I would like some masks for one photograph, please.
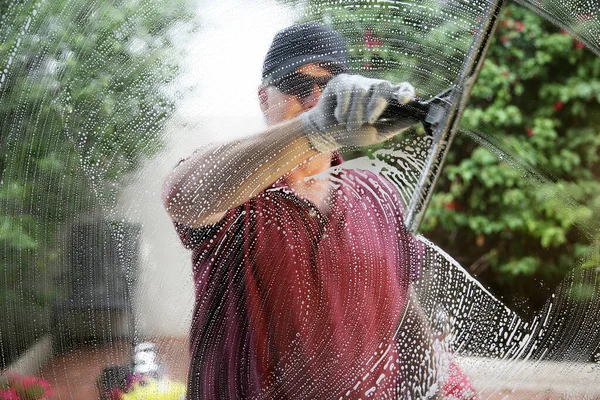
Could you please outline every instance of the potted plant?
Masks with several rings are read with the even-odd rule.
[[[0,374],[0,400],[48,400],[52,391],[49,382],[43,379],[33,376],[25,376],[9,372]]]

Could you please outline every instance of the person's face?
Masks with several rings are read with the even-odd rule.
[[[292,95],[284,93],[275,86],[259,87],[259,97],[262,111],[266,118],[267,124],[272,125],[291,119],[303,112],[307,111],[316,105],[321,95],[322,89],[316,81],[325,81],[333,76],[331,72],[318,64],[310,63],[297,68],[294,73],[303,78],[316,80],[309,91],[301,96]]]

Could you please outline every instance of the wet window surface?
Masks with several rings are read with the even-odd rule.
[[[208,399],[212,398],[293,399],[388,398],[594,399],[600,396],[600,366],[598,216],[600,212],[600,9],[597,1],[329,1],[159,0],[8,2],[0,6],[0,399]],[[281,47],[264,62],[276,34],[291,26],[306,27]],[[388,107],[365,125],[366,115],[382,98]]]

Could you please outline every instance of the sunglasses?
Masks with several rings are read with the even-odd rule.
[[[290,73],[280,78],[274,80],[269,84],[275,87],[284,94],[295,96],[301,99],[305,98],[312,94],[316,84],[321,91],[335,76],[345,71],[340,68],[330,68],[331,75],[317,77],[295,72]]]

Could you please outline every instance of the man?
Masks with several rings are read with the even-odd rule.
[[[199,149],[176,167],[165,182],[164,203],[185,246],[192,250],[197,298],[191,333],[192,360],[188,383],[189,399],[241,398],[306,399],[373,398],[432,398],[438,378],[427,332],[408,300],[410,284],[419,273],[422,250],[419,242],[403,229],[401,200],[394,187],[378,175],[363,170],[343,170],[338,148],[376,144],[397,135],[416,121],[380,119],[392,98],[405,103],[414,97],[414,88],[408,83],[399,84],[348,74],[348,63],[344,39],[333,30],[314,22],[290,26],[277,34],[266,56],[259,93],[260,105],[270,128],[254,136],[205,149]]]

